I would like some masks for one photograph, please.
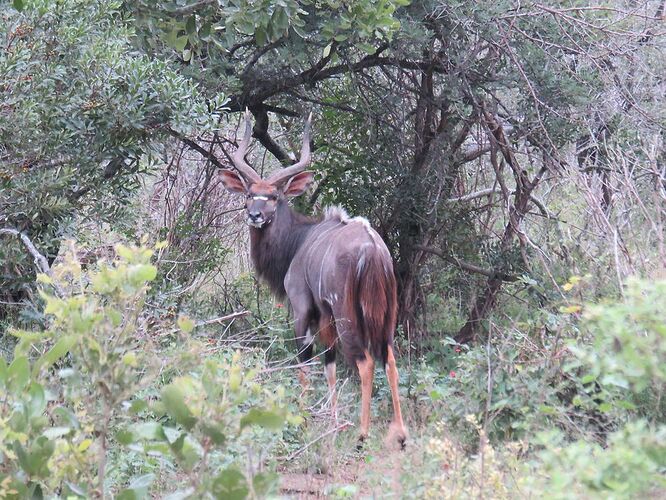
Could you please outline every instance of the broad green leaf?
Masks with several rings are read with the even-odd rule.
[[[196,30],[196,17],[193,15],[187,19],[185,26],[185,29],[188,34],[194,33]]]
[[[46,398],[45,393],[43,388],[39,383],[33,382],[30,386],[29,391],[30,399],[27,408],[29,412],[29,417],[34,417],[38,416],[42,414],[46,408]]]
[[[30,377],[30,371],[27,357],[24,356],[20,356],[15,358],[9,366],[7,371],[8,375],[8,384],[10,391],[16,393],[24,389]]]
[[[52,427],[45,430],[45,431],[41,434],[49,439],[56,439],[63,436],[68,434],[73,430],[69,427]]]
[[[252,483],[255,495],[260,498],[265,498],[271,496],[276,490],[279,482],[279,478],[278,474],[271,472],[260,472],[254,476]]]
[[[5,388],[7,387],[8,377],[8,368],[5,360],[1,355],[0,358],[0,388],[6,389]]]
[[[138,414],[140,413],[148,408],[148,404],[145,400],[141,399],[133,400],[129,408],[129,411],[134,414]]]
[[[147,497],[149,488],[155,478],[154,474],[147,474],[135,478],[131,481],[128,487],[120,492],[115,498],[122,500],[139,500]]]
[[[137,285],[154,280],[157,274],[157,269],[155,266],[148,264],[138,264],[130,267],[129,274],[130,279],[133,285]]]
[[[184,500],[192,498],[192,494],[195,492],[194,488],[186,488],[188,489],[178,490],[163,497],[163,500]]]
[[[172,384],[163,389],[162,394],[162,401],[168,414],[184,427],[189,430],[193,427],[196,422],[196,418],[192,414],[185,401],[184,395],[180,389]]]
[[[213,482],[212,488],[212,492],[215,498],[222,500],[244,500],[248,495],[249,491],[245,476],[237,469],[232,467],[224,470],[217,476]]]
[[[218,425],[202,424],[201,428],[203,433],[211,439],[213,443],[219,446],[225,444],[226,438],[222,431],[220,430]]]
[[[73,335],[67,335],[62,337],[54,344],[52,348],[39,358],[35,365],[35,372],[42,368],[47,368],[54,364],[58,360],[67,354],[76,343],[77,337]]]
[[[186,315],[182,315],[178,317],[177,323],[180,329],[185,333],[189,333],[194,329],[195,325],[194,321]]]
[[[157,440],[164,440],[166,439],[164,431],[162,425],[156,422],[146,422],[139,424],[132,427],[132,433],[138,437],[142,439]]]
[[[21,11],[24,9],[25,5],[25,4],[24,0],[13,0],[13,5],[16,10]]]
[[[375,46],[371,44],[362,42],[356,44],[357,47],[365,52],[369,55],[371,55],[375,54],[376,50],[377,50]]]
[[[36,277],[36,281],[42,283],[49,284],[53,284],[53,280],[49,275],[42,273],[38,273]]]
[[[284,426],[285,420],[284,416],[273,411],[260,409],[256,408],[252,408],[246,415],[241,418],[240,426],[241,430],[250,425],[257,425],[266,429],[273,430],[280,430]]]
[[[115,247],[115,251],[118,256],[122,259],[126,261],[130,262],[133,260],[134,254],[131,249],[121,244],[117,244]]]
[[[64,424],[74,429],[80,429],[80,424],[75,414],[69,409],[61,406],[53,410],[53,414],[58,417],[59,423]]]
[[[176,38],[175,42],[174,47],[178,52],[182,52],[186,46],[188,41],[188,37],[186,36],[180,36]]]

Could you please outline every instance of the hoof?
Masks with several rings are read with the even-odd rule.
[[[361,452],[364,447],[365,440],[367,439],[367,435],[363,434],[360,434],[357,440],[356,450]]]
[[[389,427],[389,431],[387,436],[386,443],[389,445],[397,444],[400,450],[404,450],[406,446],[409,436],[408,432],[404,426],[396,423],[393,421]]]

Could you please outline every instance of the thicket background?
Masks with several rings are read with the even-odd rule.
[[[666,110],[665,1],[587,3],[563,2],[357,0],[177,0],[173,1],[15,0],[0,8],[0,497],[260,497],[279,495],[482,497],[657,497],[666,494],[666,320]],[[237,146],[236,129],[246,107],[254,117],[252,158],[258,171],[268,172],[293,161],[307,113],[314,112],[314,188],[294,204],[307,214],[333,203],[368,218],[384,238],[394,259],[401,297],[397,342],[403,402],[412,438],[406,451],[388,453],[382,440],[390,413],[385,379],[377,379],[371,439],[362,451],[355,450],[358,392],[353,374],[341,372],[339,420],[329,419],[324,378],[315,368],[311,392],[301,395],[290,365],[296,364],[288,305],[276,302],[252,276],[241,201],[224,192],[217,175]]]

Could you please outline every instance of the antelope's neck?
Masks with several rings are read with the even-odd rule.
[[[272,221],[264,227],[260,228],[250,227],[251,255],[255,269],[260,278],[264,280],[275,294],[281,297],[285,297],[284,279],[294,257],[309,233],[316,223],[314,219],[303,216],[293,211],[285,200],[280,200]]]

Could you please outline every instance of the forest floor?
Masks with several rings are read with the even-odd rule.
[[[326,403],[316,408],[310,406],[311,416],[304,426],[303,447],[283,461],[279,469],[281,494],[289,498],[303,499],[320,498],[399,497],[403,487],[401,483],[406,464],[419,459],[420,443],[410,438],[402,451],[397,443],[388,439],[387,434],[391,417],[386,382],[380,375],[372,401],[373,409],[370,435],[360,447],[357,440],[357,399],[360,395],[354,381],[344,380],[339,389],[338,421],[337,428],[333,423]],[[407,425],[414,424],[408,401],[402,400],[403,406],[407,419]],[[323,397],[325,393],[323,389],[314,392]],[[310,395],[317,400],[315,393]]]
[[[406,453],[387,447],[379,453],[366,455],[361,452],[355,457],[351,457],[344,462],[337,464],[325,473],[309,473],[285,471],[281,473],[280,489],[282,494],[291,498],[299,499],[326,498],[335,492],[339,496],[368,497],[399,496],[401,490],[400,477]]]

